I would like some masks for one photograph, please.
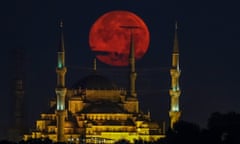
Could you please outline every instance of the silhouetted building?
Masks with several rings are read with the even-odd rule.
[[[25,73],[24,71],[25,67],[24,56],[24,52],[23,48],[16,48],[14,52],[15,59],[14,62],[15,62],[13,66],[13,79],[11,85],[11,94],[10,92],[11,99],[12,105],[11,103],[12,108],[10,108],[11,110],[11,116],[10,127],[7,134],[8,135],[8,139],[12,141],[18,141],[22,139],[22,135],[24,134],[25,125],[24,112],[24,104],[25,90],[24,85]]]

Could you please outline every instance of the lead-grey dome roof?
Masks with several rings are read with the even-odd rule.
[[[117,87],[115,83],[110,80],[106,77],[98,74],[92,74],[90,75],[89,75],[83,78],[73,85],[73,88],[90,89],[105,89],[109,90],[112,89],[116,89]]]

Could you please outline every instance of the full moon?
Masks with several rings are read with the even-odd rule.
[[[131,32],[132,32],[134,40],[135,55],[135,59],[138,60],[142,58],[148,49],[150,39],[148,27],[140,17],[133,13],[128,11],[113,11],[106,13],[97,19],[90,29],[89,38],[89,44],[92,51],[96,54],[96,58],[100,61],[106,64],[114,66],[127,66],[129,63],[130,41]],[[122,27],[130,26],[139,27],[131,30]]]

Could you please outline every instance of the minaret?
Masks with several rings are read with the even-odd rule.
[[[22,134],[23,134],[25,129],[24,113],[24,109],[25,89],[25,52],[23,48],[16,48],[14,51],[14,56],[15,56],[13,69],[14,75],[13,80],[13,84],[11,88],[11,92],[13,103],[12,105],[14,106],[12,110],[14,110],[12,112],[11,119],[14,121],[10,123],[12,125],[11,126],[8,131],[8,138],[9,140],[17,142],[21,140]]]
[[[15,82],[15,91],[14,89],[15,95],[15,110],[14,114],[15,118],[15,127],[19,130],[21,134],[23,133],[24,123],[24,97],[25,93],[24,79],[24,50],[22,49],[18,49],[16,53],[17,57],[17,63],[19,63],[15,66],[17,67],[16,73],[17,71]]]
[[[137,74],[135,70],[135,49],[134,42],[133,29],[136,29],[141,27],[135,26],[120,26],[121,28],[130,29],[130,44],[129,61],[130,66],[129,83],[129,97],[131,98],[135,98],[137,97],[136,90],[136,80]]]
[[[135,50],[134,39],[133,30],[141,27],[135,26],[119,26],[122,28],[129,29],[130,31],[130,44],[129,61],[129,66],[130,64],[129,70],[130,68],[129,75],[129,88],[127,96],[125,108],[128,112],[132,112],[137,113],[139,112],[139,105],[137,97],[136,88],[136,80],[137,74],[135,70]]]
[[[175,30],[175,35],[173,48],[172,59],[172,66],[170,70],[171,80],[171,89],[169,90],[170,98],[170,109],[169,113],[170,121],[170,127],[173,128],[174,124],[178,121],[181,115],[181,113],[179,107],[179,97],[181,93],[181,91],[179,85],[179,79],[181,71],[180,72],[179,65],[179,50],[177,34],[177,23],[176,21]]]
[[[65,98],[67,90],[65,86],[65,75],[67,71],[67,69],[65,66],[65,51],[64,46],[63,27],[63,23],[61,20],[60,25],[60,32],[61,30],[60,39],[60,45],[57,53],[58,57],[57,65],[56,69],[57,77],[57,85],[55,90],[57,98],[56,119],[57,117],[57,142],[63,142],[65,141],[64,136],[64,124],[66,115],[65,104]]]
[[[129,56],[130,72],[130,76],[129,87],[129,91],[130,97],[135,98],[137,97],[136,90],[136,80],[137,74],[135,70],[135,54],[134,39],[132,29],[136,27],[131,27],[131,31],[130,44],[130,52]]]

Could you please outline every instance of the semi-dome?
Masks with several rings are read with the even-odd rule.
[[[73,87],[74,88],[91,89],[116,89],[117,87],[115,83],[110,80],[106,77],[98,74],[92,74],[90,75],[89,75],[83,78],[76,83]]]

